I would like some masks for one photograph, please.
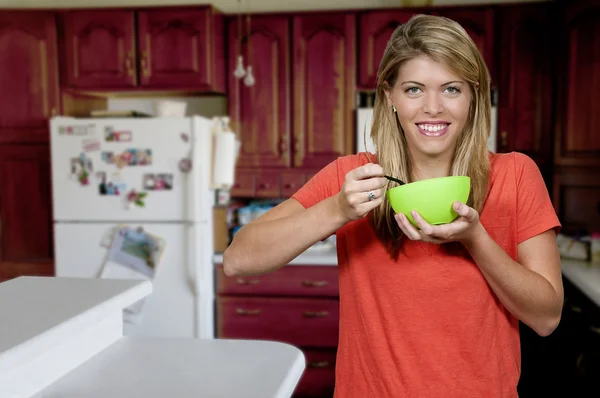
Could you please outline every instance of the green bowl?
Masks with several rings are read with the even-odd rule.
[[[470,189],[470,178],[466,176],[449,176],[418,181],[395,187],[387,190],[386,195],[395,213],[404,213],[412,224],[416,225],[410,213],[413,210],[417,211],[430,225],[437,225],[451,223],[459,216],[452,208],[454,202],[458,201],[464,203],[468,200]]]

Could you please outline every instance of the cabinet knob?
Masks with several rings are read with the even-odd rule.
[[[303,285],[309,287],[320,287],[328,285],[328,282],[326,281],[314,281],[306,280],[302,282]]]
[[[310,368],[326,368],[331,366],[330,362],[328,361],[308,361],[307,363],[307,367]]]
[[[133,77],[133,53],[134,52],[130,51],[127,56],[125,60],[125,65],[127,74],[129,77]]]
[[[507,139],[508,133],[506,131],[502,131],[501,134],[501,145],[502,147],[506,147],[507,145]]]
[[[246,285],[250,284],[251,285],[255,285],[260,283],[260,279],[253,279],[247,280],[243,278],[239,278],[236,280],[236,284],[241,285]]]
[[[329,315],[328,311],[305,311],[304,310],[303,315],[308,318],[323,317]]]
[[[237,314],[242,315],[247,315],[251,316],[255,315],[259,315],[261,311],[260,309],[248,310],[243,309],[241,308],[237,308],[236,311]]]
[[[142,54],[141,66],[142,68],[142,74],[145,78],[150,76],[150,56],[148,51],[144,51]]]

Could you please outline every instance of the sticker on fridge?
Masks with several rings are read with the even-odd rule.
[[[122,181],[118,178],[113,175],[113,178],[108,178],[106,172],[99,172],[95,174],[99,181],[98,188],[98,193],[102,196],[118,196],[122,195],[126,192],[127,188],[127,184]]]
[[[100,148],[100,143],[97,139],[93,138],[91,139],[84,139],[82,142],[82,146],[83,150],[87,152],[98,151]]]
[[[130,142],[132,139],[132,135],[131,131],[116,131],[110,126],[105,126],[105,140],[108,142]]]
[[[86,153],[81,153],[79,157],[75,157],[70,159],[70,174],[71,178],[75,179],[82,185],[89,185],[89,175],[93,172],[93,168],[91,159],[87,157]]]
[[[149,173],[143,175],[143,186],[145,190],[156,191],[168,190],[172,190],[173,186],[174,175],[169,173],[159,174],[155,174]]]

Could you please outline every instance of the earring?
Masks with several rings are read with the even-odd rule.
[[[395,114],[397,111],[397,110],[395,106],[393,104],[392,106],[392,110]]]

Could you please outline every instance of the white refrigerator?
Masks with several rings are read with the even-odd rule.
[[[213,238],[212,215],[214,192],[211,188],[213,121],[202,117],[170,118],[82,118],[56,117],[51,120],[51,152],[55,262],[56,275],[61,277],[106,278],[145,278],[152,281],[153,293],[131,310],[131,321],[125,323],[124,334],[163,337],[214,338]]]

